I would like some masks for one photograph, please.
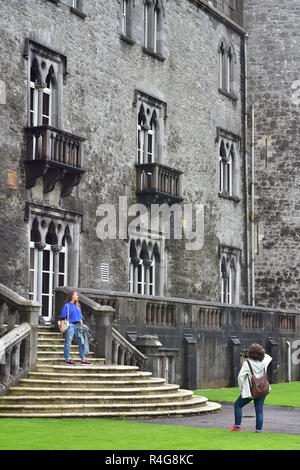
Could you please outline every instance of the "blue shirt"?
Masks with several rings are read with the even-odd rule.
[[[68,315],[68,306],[69,308],[69,322],[71,323],[75,322],[79,322],[82,318],[83,317],[79,306],[79,308],[76,307],[75,303],[67,302],[63,307],[61,313],[60,319],[66,319]]]

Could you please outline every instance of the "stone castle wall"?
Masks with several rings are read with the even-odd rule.
[[[199,251],[186,251],[176,243],[166,244],[164,261],[166,273],[164,293],[215,301],[220,300],[220,288],[218,246],[224,244],[242,249],[240,299],[245,304],[245,241],[243,181],[243,151],[241,147],[239,160],[241,201],[237,203],[218,197],[218,157],[217,128],[221,127],[242,137],[241,50],[241,35],[206,10],[187,0],[164,2],[164,62],[144,52],[142,48],[142,19],[140,2],[136,2],[136,23],[133,33],[135,42],[132,46],[119,37],[119,1],[87,1],[85,20],[71,12],[64,2],[34,1],[25,2],[7,1],[0,21],[4,39],[1,43],[1,86],[6,89],[5,103],[1,105],[1,220],[1,281],[24,295],[28,294],[28,283],[30,224],[24,218],[25,202],[52,207],[83,214],[80,240],[79,285],[83,287],[108,288],[100,279],[100,263],[109,263],[109,287],[115,290],[126,290],[128,285],[128,243],[124,240],[100,241],[96,235],[96,211],[100,203],[118,203],[119,195],[128,197],[128,204],[136,202],[135,190],[136,132],[137,108],[133,105],[135,89],[139,89],[164,100],[167,104],[162,155],[162,163],[183,171],[183,201],[204,204],[205,214],[204,248]],[[24,161],[26,149],[24,129],[27,123],[28,60],[23,56],[26,37],[67,56],[67,73],[62,92],[62,129],[86,138],[84,165],[87,171],[79,185],[73,191],[71,196],[60,199],[59,182],[51,193],[43,194],[41,178],[31,190],[24,190]],[[237,102],[218,92],[218,45],[223,37],[235,47]],[[8,170],[16,171],[16,189],[8,188]]]

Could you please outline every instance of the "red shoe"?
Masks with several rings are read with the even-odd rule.
[[[91,365],[91,362],[85,359],[82,361],[81,360],[81,365]]]
[[[65,361],[65,364],[68,365],[75,366],[76,364],[73,360],[69,359],[68,361]]]
[[[234,425],[228,430],[231,431],[235,431],[242,432],[242,431],[241,427],[238,427]]]

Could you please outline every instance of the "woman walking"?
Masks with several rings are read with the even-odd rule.
[[[92,363],[86,360],[84,352],[84,346],[81,341],[79,337],[79,330],[78,326],[83,325],[82,314],[79,303],[78,294],[76,291],[72,291],[66,298],[66,302],[63,307],[61,312],[60,321],[61,319],[60,327],[60,331],[63,332],[64,330],[64,323],[66,319],[69,321],[69,326],[65,332],[64,355],[66,364],[73,366],[77,364],[70,358],[70,350],[73,337],[75,337],[79,347],[79,352],[82,365],[87,365]]]
[[[246,405],[253,399],[256,413],[256,432],[262,432],[263,424],[263,409],[265,396],[254,398],[251,391],[251,381],[253,373],[256,379],[258,379],[264,376],[268,366],[272,359],[259,344],[253,343],[255,344],[250,345],[247,351],[247,357],[238,375],[238,382],[241,394],[234,404],[235,419],[235,423],[229,431],[242,431],[241,425],[242,417],[242,408]]]

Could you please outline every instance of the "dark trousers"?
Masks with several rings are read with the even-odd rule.
[[[262,398],[254,398],[254,403],[256,414],[256,430],[258,431],[262,431],[263,423],[263,409],[265,397],[260,397]],[[234,404],[235,420],[235,426],[239,426],[241,425],[242,417],[242,408],[250,402],[253,398],[242,398],[240,395],[239,397]]]

